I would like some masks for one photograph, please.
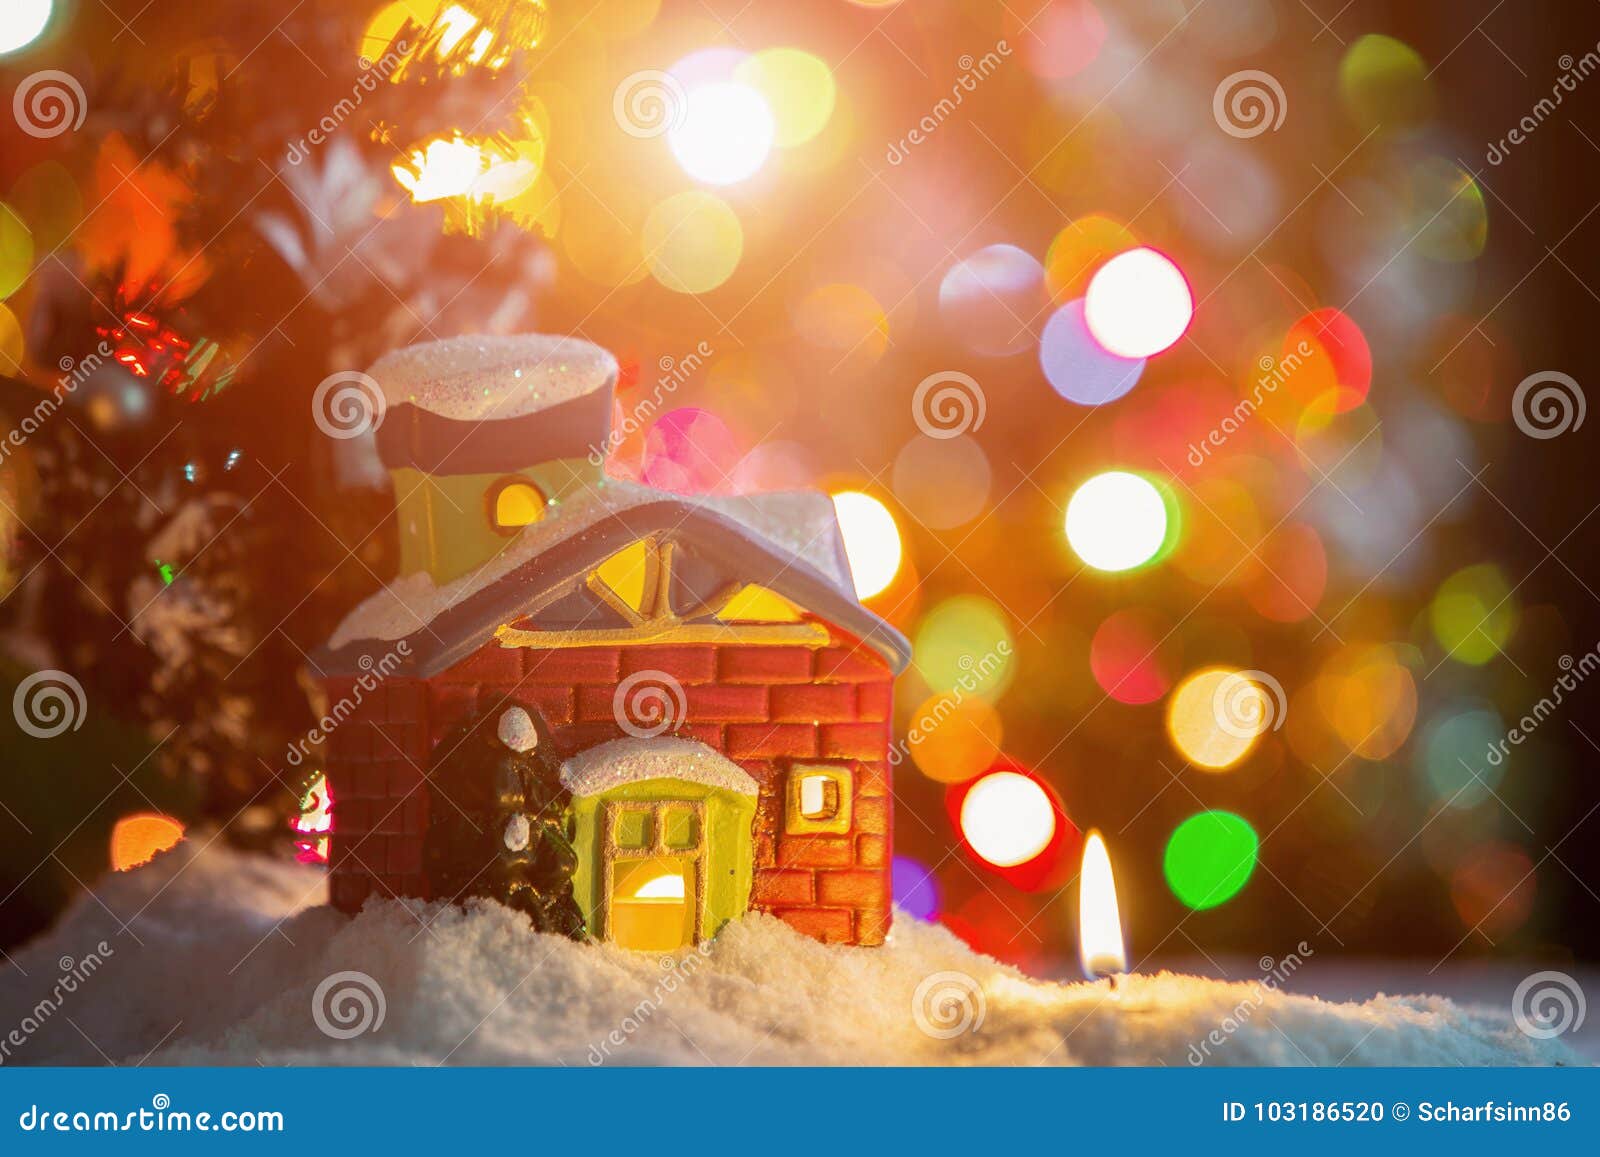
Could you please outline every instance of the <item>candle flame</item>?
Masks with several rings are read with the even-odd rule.
[[[1126,971],[1126,961],[1118,903],[1112,869],[1104,840],[1098,831],[1091,831],[1086,840],[1080,874],[1079,944],[1081,961],[1086,975],[1093,979]]]

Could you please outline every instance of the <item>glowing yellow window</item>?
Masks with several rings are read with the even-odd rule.
[[[611,556],[595,570],[593,578],[631,610],[641,615],[648,615],[650,610],[647,601],[654,596],[657,579],[658,558],[653,543],[646,539],[637,542]]]
[[[851,824],[852,776],[848,768],[832,765],[797,765],[789,773],[786,812],[786,831],[792,834],[848,833]]]
[[[801,621],[800,613],[793,603],[768,589],[755,584],[747,584],[732,596],[716,615],[725,622],[768,622],[791,623]]]
[[[491,523],[496,530],[503,534],[514,534],[522,528],[540,521],[544,516],[546,505],[545,496],[536,486],[522,479],[512,478],[501,481],[491,492]]]

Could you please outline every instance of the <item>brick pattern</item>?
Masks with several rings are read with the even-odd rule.
[[[613,714],[613,695],[620,680],[640,671],[663,670],[683,685],[687,712],[673,734],[704,742],[735,760],[761,785],[753,832],[755,865],[751,907],[775,914],[803,933],[834,944],[881,944],[889,928],[892,815],[888,751],[893,677],[878,654],[837,633],[830,647],[671,645],[556,650],[504,649],[493,642],[429,681],[392,679],[364,696],[355,714],[328,737],[327,766],[336,803],[331,892],[336,906],[354,912],[370,894],[427,896],[420,861],[429,800],[423,777],[432,747],[451,726],[480,711],[522,704],[544,714],[563,756],[624,735]],[[853,830],[845,835],[791,835],[783,830],[786,777],[793,762],[844,762],[853,769]],[[329,680],[329,702],[353,696],[351,680]]]

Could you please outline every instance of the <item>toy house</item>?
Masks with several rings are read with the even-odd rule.
[[[818,492],[702,497],[668,493],[606,476],[617,367],[608,353],[580,339],[464,337],[407,348],[382,358],[370,371],[387,400],[376,443],[396,489],[402,575],[350,613],[312,663],[327,704],[322,758],[334,802],[331,860],[332,903],[353,912],[370,896],[431,897],[422,852],[432,822],[428,772],[432,750],[450,728],[473,715],[521,707],[542,717],[558,750],[577,865],[572,889],[590,935],[635,948],[666,949],[703,940],[748,910],[771,912],[809,936],[838,944],[879,945],[889,928],[892,817],[889,751],[892,679],[910,657],[906,640],[857,601],[831,501]]]

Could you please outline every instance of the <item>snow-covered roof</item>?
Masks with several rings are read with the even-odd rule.
[[[665,736],[651,738],[627,738],[610,741],[579,753],[563,763],[560,774],[563,785],[576,797],[594,795],[622,785],[649,780],[671,778],[756,797],[759,789],[756,781],[734,762],[702,742]]]
[[[611,353],[591,343],[574,337],[539,335],[468,335],[414,345],[383,356],[368,371],[379,384],[389,406],[410,404],[437,416],[460,421],[500,420],[521,417],[611,387],[618,369]]]
[[[416,635],[413,651],[432,654],[441,638],[460,634],[436,625],[441,616],[460,611],[480,597],[485,603],[481,613],[468,616],[475,625],[481,617],[487,628],[480,637],[465,639],[469,650],[485,641],[497,624],[521,612],[545,590],[552,576],[538,583],[530,573],[551,550],[566,543],[593,544],[593,550],[620,549],[626,541],[610,542],[611,533],[644,534],[658,527],[671,535],[703,539],[719,534],[734,541],[732,551],[751,558],[749,580],[767,585],[803,607],[860,636],[889,656],[892,664],[903,665],[904,639],[858,603],[831,499],[819,492],[795,491],[746,496],[694,496],[671,494],[609,477],[565,501],[552,504],[547,518],[524,529],[503,551],[475,571],[439,586],[424,571],[409,575],[370,596],[338,625],[327,647],[333,653],[363,642],[389,643]],[[510,602],[494,596],[497,584],[516,587]],[[429,657],[421,665],[429,670],[439,668]],[[553,579],[572,579],[576,573],[554,575]]]

